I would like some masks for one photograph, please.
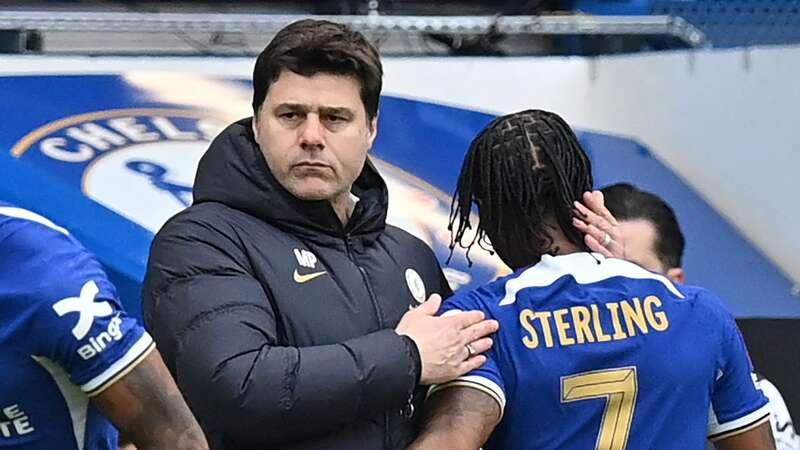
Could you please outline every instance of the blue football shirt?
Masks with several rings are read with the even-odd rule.
[[[30,450],[82,450],[117,449],[117,430],[90,402],[90,397],[99,393],[128,372],[154,348],[153,340],[122,308],[115,291],[100,265],[67,231],[35,213],[0,202],[0,374],[0,447]]]
[[[431,392],[451,386],[466,386],[484,391],[497,401],[504,415],[484,449],[587,449],[610,450],[635,449],[705,449],[706,438],[719,439],[753,427],[767,420],[769,412],[766,398],[754,385],[751,364],[742,338],[732,317],[713,294],[701,288],[674,285],[666,278],[626,261],[606,258],[598,254],[578,253],[560,256],[544,256],[539,263],[470,292],[458,294],[444,304],[442,315],[477,309],[501,323],[484,366],[456,380],[433,388]]]

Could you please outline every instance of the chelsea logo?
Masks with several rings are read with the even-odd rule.
[[[212,140],[225,126],[226,122],[197,110],[147,108],[143,109],[123,109],[100,111],[68,117],[45,125],[28,134],[11,148],[13,156],[45,166],[47,170],[69,183],[80,187],[85,195],[153,232],[157,231],[168,218],[191,204],[193,179],[200,159]]]

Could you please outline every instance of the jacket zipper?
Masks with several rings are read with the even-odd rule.
[[[350,241],[350,234],[346,233],[344,237],[345,248],[347,256],[360,272],[365,285],[378,321],[379,329],[383,329],[385,326],[384,321],[376,296],[365,269],[357,263],[352,253]],[[384,434],[383,445],[385,449],[390,449],[390,415],[387,410],[384,414]]]
[[[368,292],[370,299],[378,321],[379,329],[383,329],[385,326],[384,319],[377,301],[376,296],[365,269],[356,262],[351,250],[350,239],[350,235],[346,234],[344,239],[346,251],[348,257],[358,269],[361,275]]]

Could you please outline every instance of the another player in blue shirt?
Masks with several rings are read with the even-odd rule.
[[[629,262],[588,252],[580,231],[573,225],[573,202],[592,187],[591,165],[569,126],[556,114],[532,110],[497,118],[473,141],[463,165],[454,202],[454,243],[492,248],[516,272],[471,292],[458,294],[443,306],[443,315],[478,309],[501,323],[493,348],[485,353],[487,361],[481,368],[431,390],[422,432],[412,449],[586,449],[609,450],[638,449],[703,449],[708,435],[723,449],[775,449],[769,428],[767,400],[754,384],[745,345],[732,317],[713,294],[700,288],[677,287],[662,275],[655,274]],[[474,234],[468,237],[472,204],[477,203],[480,221]],[[466,345],[465,358],[473,354]]]
[[[115,291],[98,262],[64,229],[33,212],[0,202],[0,393],[0,448],[40,450],[109,450],[118,448],[118,434],[112,422],[140,449],[208,449],[202,432],[182,398],[146,331],[122,310]]]
[[[602,188],[605,205],[616,220],[621,237],[625,243],[625,257],[652,272],[661,273],[677,284],[685,284],[685,274],[682,264],[685,240],[675,213],[663,199],[652,193],[641,190],[627,183],[619,183]],[[795,432],[791,415],[781,394],[775,385],[763,376],[756,374],[756,385],[764,394],[768,398],[771,412],[770,423],[777,450],[800,450],[800,437]]]

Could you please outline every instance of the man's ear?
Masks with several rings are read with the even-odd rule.
[[[256,141],[258,141],[258,137],[259,137],[258,133],[257,118],[257,114],[255,114],[251,122],[251,127]]]
[[[685,273],[683,269],[679,267],[676,268],[671,268],[667,270],[666,274],[669,279],[680,284],[685,284]]]
[[[369,148],[371,151],[375,138],[377,137],[378,125],[378,117],[379,113],[376,113],[375,117],[372,118],[369,122],[369,134],[368,138]]]

